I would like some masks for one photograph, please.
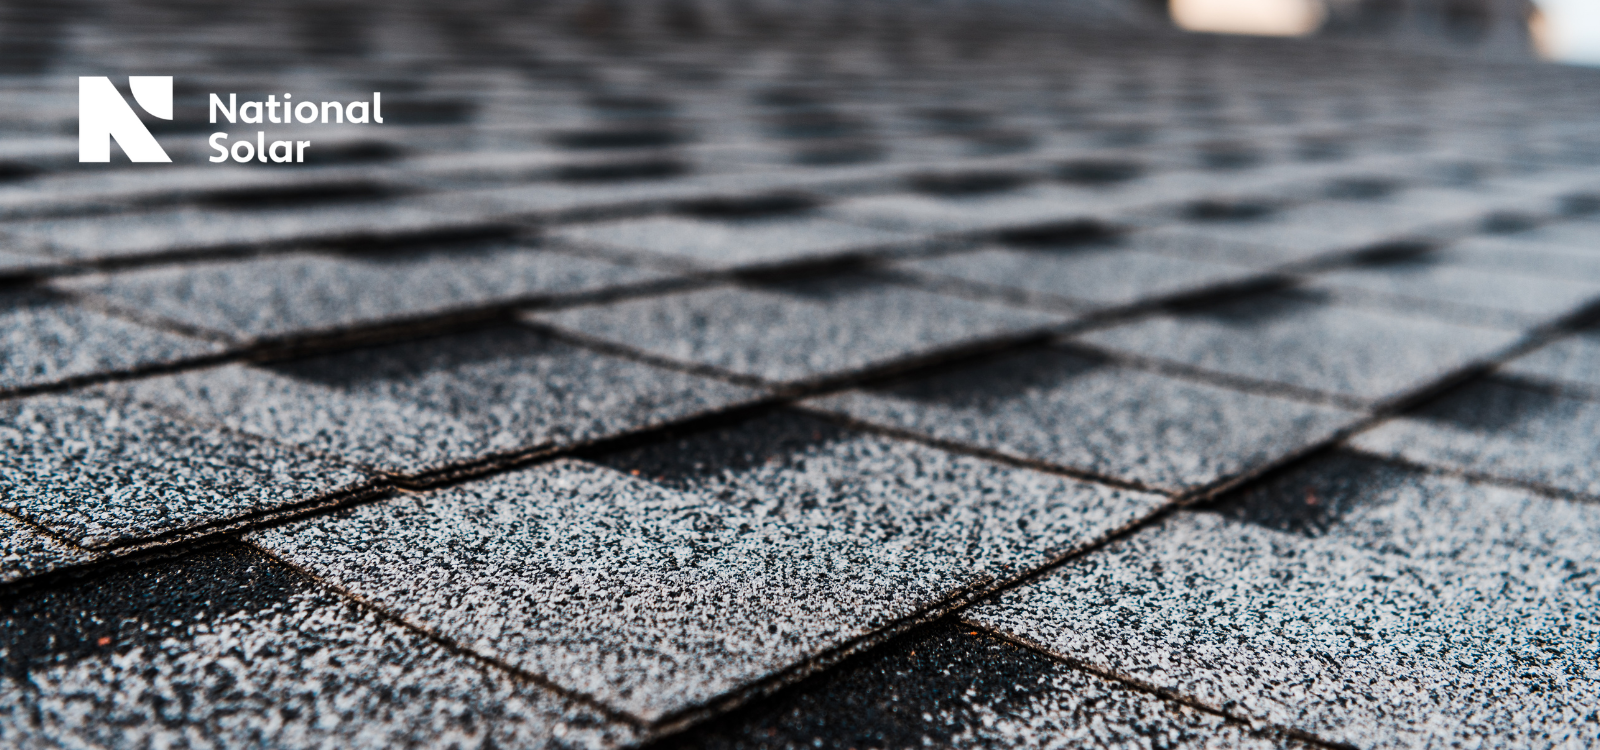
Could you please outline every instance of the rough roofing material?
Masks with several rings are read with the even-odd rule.
[[[1501,367],[1500,371],[1509,375],[1537,380],[1558,385],[1569,384],[1600,391],[1600,336],[1593,332],[1580,332],[1550,343],[1523,356],[1510,361]]]
[[[1354,403],[1375,403],[1421,388],[1446,374],[1498,354],[1521,337],[1516,330],[1454,324],[1447,321],[1332,303],[1311,291],[1254,296],[1181,313],[1171,313],[1078,336],[1073,340],[1126,354],[1193,367],[1211,373],[1285,385],[1345,398]]]
[[[171,562],[68,585],[35,598],[0,606],[0,657],[7,674],[0,682],[0,742],[12,747],[185,747],[190,748],[291,747],[333,750],[352,746],[422,748],[531,747],[607,748],[636,739],[636,731],[592,709],[452,652],[256,554],[232,548],[217,555]]]
[[[235,430],[333,456],[395,475],[419,475],[453,466],[597,439],[748,403],[762,397],[757,391],[576,348],[525,328],[508,326],[465,334],[324,355],[260,366],[235,364],[133,382],[121,386],[136,397]]]
[[[1066,321],[1068,316],[942,295],[879,277],[864,275],[708,289],[639,300],[529,314],[532,319],[587,338],[617,344],[659,357],[780,384],[812,381],[852,374],[873,367],[999,337],[1015,337],[1041,332]]]
[[[1600,496],[1600,467],[1591,459],[1600,440],[1600,401],[1570,397],[1511,380],[1488,379],[1473,383],[1413,413],[1387,422],[1351,441],[1359,449],[1412,462],[1466,472],[1528,482],[1575,493]]]
[[[95,559],[95,554],[57,540],[13,516],[5,513],[0,513],[0,583],[9,583]]]
[[[1600,507],[1337,458],[1296,473],[1209,512],[1184,512],[971,611],[966,617],[1069,658],[1251,719],[1362,747],[1449,746],[1459,744],[1581,746],[1600,741],[1600,721],[1586,698],[1600,688],[1592,574],[1600,547]]]
[[[1424,260],[1420,262],[1390,264],[1333,271],[1319,275],[1308,287],[1331,290],[1341,298],[1372,305],[1392,306],[1403,311],[1413,310],[1452,322],[1472,322],[1509,327],[1531,327],[1553,322],[1600,299],[1600,281],[1532,277],[1500,270],[1478,269]]]
[[[241,341],[317,335],[348,328],[396,322],[516,303],[622,289],[668,278],[665,273],[534,247],[494,245],[419,252],[337,256],[297,253],[242,260],[198,263],[67,279],[54,283],[57,288],[92,294],[112,305],[167,319],[190,329],[207,331]]]
[[[87,548],[111,548],[210,526],[227,525],[231,520],[356,490],[369,482],[369,476],[351,467],[255,439],[192,425],[126,400],[88,393],[75,395],[43,395],[0,402],[0,500],[8,509]]]
[[[0,291],[0,392],[96,375],[130,371],[205,357],[222,352],[222,344],[154,328],[83,307],[58,295],[36,291]]]
[[[931,378],[885,388],[856,391],[806,402],[807,406],[894,429],[1173,492],[1196,489],[1279,460],[1329,438],[1361,417],[1354,412],[1178,379],[1056,349],[1040,349]]]
[[[884,252],[916,243],[921,237],[917,234],[883,230],[844,223],[811,214],[714,220],[693,217],[663,216],[564,227],[551,233],[553,237],[634,254],[684,268],[714,270],[743,270],[804,263],[817,263]]]
[[[1255,733],[1246,725],[1160,698],[1066,666],[1046,656],[960,624],[950,623],[924,629],[893,647],[841,667],[837,671],[732,716],[732,721],[672,739],[668,748],[757,749],[828,747],[919,747],[983,748],[1005,746],[1047,749],[1085,747],[1110,748],[1301,748],[1301,744]]]
[[[868,437],[801,446],[800,455],[750,456],[751,469],[680,493],[648,482],[647,464],[626,473],[565,459],[434,493],[363,506],[323,520],[258,533],[255,543],[415,623],[489,657],[499,658],[648,721],[686,710],[935,606],[996,573],[1012,573],[1110,532],[1158,507],[1161,500]],[[1060,505],[1034,506],[1037,497],[1056,497]]]
[[[1255,275],[1253,269],[1168,255],[1144,249],[1137,235],[1128,241],[1040,247],[989,247],[969,252],[901,262],[896,268],[924,277],[933,283],[957,281],[962,287],[1049,304],[1088,309],[1115,307],[1205,290],[1245,280]]]

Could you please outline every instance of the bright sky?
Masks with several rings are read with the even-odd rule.
[[[1314,32],[1326,16],[1323,0],[1171,0],[1172,17],[1181,27],[1195,31],[1295,36]],[[1537,29],[1547,53],[1557,59],[1580,64],[1600,65],[1600,0],[1534,0],[1542,11],[1545,22],[1542,29]]]
[[[1559,60],[1600,66],[1600,0],[1536,0],[1546,18],[1548,39],[1551,54]]]

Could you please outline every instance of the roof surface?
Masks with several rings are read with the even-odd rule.
[[[12,8],[2,29],[0,233],[0,746],[214,748],[257,747],[1587,747],[1600,741],[1600,331],[1600,105],[1596,71],[1418,55],[1356,43],[1274,41],[1081,28],[992,6],[654,4],[240,6],[120,4]],[[174,164],[77,163],[75,76],[174,75],[177,118],[150,123]],[[208,93],[348,102],[382,91],[384,125],[205,123]],[[306,164],[207,164],[209,134],[253,138],[310,140]]]

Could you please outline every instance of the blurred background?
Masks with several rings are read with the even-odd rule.
[[[1470,51],[1500,55],[1535,54],[1548,59],[1579,64],[1600,65],[1600,3],[1591,0],[1332,0],[1171,0],[1168,10],[1173,23],[1189,31],[1280,36],[1324,35],[1374,37],[1413,47]]]

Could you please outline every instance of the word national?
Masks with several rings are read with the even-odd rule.
[[[230,123],[258,124],[262,123],[383,124],[380,92],[374,92],[372,101],[332,102],[292,101],[292,94],[285,93],[281,102],[272,94],[264,101],[237,102],[237,94],[230,93],[226,106],[216,93],[209,94],[209,123],[216,124],[219,113]],[[219,163],[231,158],[236,162],[304,162],[305,149],[312,145],[310,141],[267,140],[266,131],[257,131],[255,140],[241,139],[225,145],[231,136],[225,132],[212,133],[208,143],[219,153],[209,158],[210,162]]]

